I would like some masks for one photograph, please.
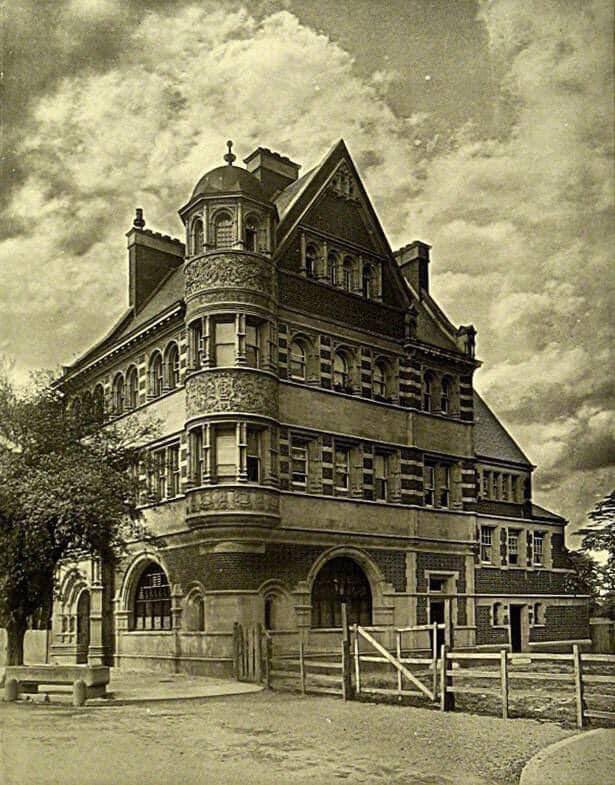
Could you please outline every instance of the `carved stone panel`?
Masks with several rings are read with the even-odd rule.
[[[265,374],[238,368],[236,369],[210,369],[190,377],[186,384],[186,408],[188,418],[216,413],[237,412],[251,413],[276,418],[278,414],[278,380]]]
[[[204,290],[214,291],[239,289],[248,290],[255,294],[270,297],[274,295],[275,278],[273,265],[271,261],[255,255],[236,253],[218,253],[195,258],[187,263],[185,269],[185,276],[186,298],[188,299]]]
[[[259,487],[234,487],[215,486],[210,488],[201,488],[188,492],[188,517],[194,516],[213,515],[217,513],[258,513],[268,516],[279,517],[279,496],[277,492]]]

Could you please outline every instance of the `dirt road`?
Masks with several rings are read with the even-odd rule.
[[[0,704],[0,782],[4,785],[284,785],[331,785],[336,782],[363,783],[370,785],[512,785],[517,782],[523,765],[537,750],[572,733],[554,724],[525,720],[505,721],[492,717],[463,714],[445,714],[427,709],[343,702],[330,698],[264,693],[229,698],[103,707],[93,706],[77,710],[65,705]]]

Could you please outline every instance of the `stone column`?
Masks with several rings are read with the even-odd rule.
[[[103,613],[103,586],[101,578],[101,567],[99,559],[92,559],[91,564],[90,603],[90,616],[89,625],[90,629],[87,659],[89,665],[98,665],[103,664],[104,652],[102,635]]]

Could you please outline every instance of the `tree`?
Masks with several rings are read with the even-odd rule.
[[[601,612],[606,613],[611,616],[615,616],[615,489],[601,499],[588,514],[589,524],[578,532],[582,537],[582,551],[590,556],[594,553],[601,552],[606,554],[606,563],[596,565],[597,600]]]
[[[24,636],[32,615],[50,610],[55,572],[62,561],[88,554],[106,560],[125,547],[126,541],[139,518],[138,499],[139,490],[135,472],[130,471],[138,459],[138,444],[153,436],[156,426],[152,421],[102,422],[91,412],[67,407],[65,394],[50,382],[50,376],[39,376],[25,393],[17,393],[6,375],[0,374],[0,615],[7,629],[7,664],[22,664]]]

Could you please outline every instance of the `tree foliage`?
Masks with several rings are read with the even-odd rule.
[[[108,559],[123,548],[139,518],[138,499],[139,490],[135,472],[130,470],[138,461],[139,444],[153,437],[156,425],[133,418],[115,423],[102,421],[90,412],[77,412],[67,407],[63,392],[50,383],[50,376],[40,376],[26,392],[18,393],[5,375],[0,375],[0,614],[8,632],[8,662],[20,663],[23,657],[23,637],[30,617],[42,610],[49,612],[55,572],[60,562],[86,554]]]
[[[594,575],[593,580],[598,612],[608,615],[615,619],[615,489],[601,499],[588,514],[589,524],[578,532],[582,535],[582,552],[588,558],[592,558],[592,554],[606,554],[605,564],[594,561]]]

